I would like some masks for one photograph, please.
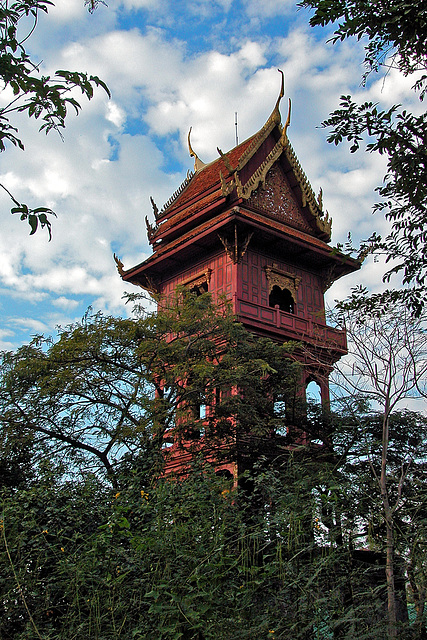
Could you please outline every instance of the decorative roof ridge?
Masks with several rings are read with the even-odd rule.
[[[158,215],[158,220],[162,217],[181,194],[183,193],[190,183],[195,174],[195,173],[189,170],[184,180],[178,188],[167,201],[163,206]]]
[[[239,171],[243,168],[256,152],[275,126],[281,126],[281,116],[279,108],[280,102],[284,95],[284,74],[282,70],[278,69],[281,74],[281,89],[273,111],[263,126],[255,136],[252,143],[245,151],[240,158],[236,170]]]
[[[203,173],[203,172],[222,160],[224,161],[224,156],[227,156],[239,147],[245,145],[254,136],[250,136],[243,141],[243,142],[229,150],[226,154],[220,153],[220,157],[214,158],[211,162],[204,164],[201,168],[196,171],[189,171],[186,177],[181,185],[163,206],[156,219],[160,219],[171,207],[179,196],[183,193],[193,178],[196,178]],[[185,207],[190,206],[193,202],[193,200],[197,200],[201,197],[204,197],[216,189],[218,184],[222,184],[221,176],[221,172],[220,172],[215,182],[213,183],[201,193],[196,193],[191,199],[180,206]]]
[[[238,196],[243,198],[248,199],[252,193],[258,186],[261,182],[264,187],[266,176],[268,171],[274,163],[280,156],[284,149],[281,138],[279,140],[261,164],[246,182],[243,186],[241,182],[238,173],[235,174],[235,179]]]
[[[272,149],[268,154],[263,161],[244,184],[242,184],[238,171],[236,170],[233,182],[236,186],[238,196],[242,198],[247,199],[251,196],[252,192],[256,190],[261,182],[265,188],[265,182],[268,171],[279,158],[289,142],[287,135],[287,130],[290,124],[291,102],[289,98],[289,106],[287,119],[284,127],[279,122],[278,127],[280,131],[280,137]],[[231,182],[228,186],[222,179],[222,187],[224,195],[231,191]],[[276,106],[278,109],[279,99]]]
[[[187,203],[182,207],[176,209],[170,217],[166,219],[160,224],[159,224],[155,230],[155,235],[157,238],[161,232],[162,236],[164,233],[168,234],[175,225],[185,222],[196,213],[203,211],[207,207],[221,199],[221,192],[217,187],[211,189],[201,198],[194,199],[189,206]]]
[[[322,191],[320,190],[318,201],[316,199],[315,194],[307,177],[288,138],[287,143],[284,149],[287,158],[292,168],[301,190],[302,198],[302,207],[308,206],[309,211],[315,220],[319,230],[331,237],[332,220],[327,211],[323,213],[322,204]]]

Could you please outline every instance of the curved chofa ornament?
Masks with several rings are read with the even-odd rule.
[[[191,145],[190,138],[192,128],[191,126],[188,135],[188,141],[189,153],[190,157],[194,157],[195,158],[194,169],[195,173],[201,169],[206,166],[206,163],[202,162],[193,149]]]
[[[279,108],[281,100],[284,96],[284,73],[281,69],[277,69],[281,75],[281,89],[274,109],[272,113],[271,117],[274,117],[276,122],[279,124],[281,123],[281,117]]]
[[[282,133],[280,141],[281,141],[282,147],[286,147],[288,143],[287,132],[288,127],[290,126],[291,114],[291,100],[289,97],[288,102],[288,113],[287,118],[282,130]]]
[[[284,128],[281,124],[280,103],[284,95],[284,75],[283,71],[279,69],[281,76],[281,87],[279,95],[273,110],[266,122],[259,132],[255,135],[252,142],[240,158],[235,175],[235,180],[238,196],[244,199],[249,199],[252,194],[260,185],[264,187],[267,174],[270,169],[277,160],[288,145],[287,130],[290,124],[290,116],[291,104],[289,99],[289,107],[287,119]],[[246,181],[243,185],[238,174],[243,168],[256,153],[275,127],[279,127],[281,134],[274,147],[263,161]]]

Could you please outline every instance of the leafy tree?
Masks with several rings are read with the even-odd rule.
[[[295,365],[290,358],[292,349],[263,340],[257,340],[235,321],[228,304],[224,302],[219,312],[208,294],[197,297],[179,294],[158,312],[127,320],[88,314],[81,322],[60,330],[58,342],[39,337],[14,353],[3,353],[0,381],[1,426],[10,439],[27,437],[44,446],[54,447],[56,454],[72,465],[90,465],[93,471],[105,471],[112,482],[117,483],[117,467],[145,452],[148,458],[162,447],[165,431],[173,429],[177,440],[190,437],[200,426],[200,415],[193,410],[201,405],[211,405],[212,409],[204,422],[212,447],[231,430],[230,416],[234,416],[244,430],[260,434],[268,433],[279,420],[274,414],[274,398],[281,398],[294,383]],[[41,459],[46,455],[42,448]]]
[[[388,282],[393,274],[401,274],[403,289],[392,293],[392,297],[406,300],[416,314],[420,314],[425,303],[426,255],[427,196],[425,175],[427,158],[426,154],[427,124],[426,114],[416,115],[396,105],[385,111],[376,103],[368,102],[358,105],[348,96],[341,96],[341,104],[322,125],[331,129],[328,141],[338,145],[345,139],[351,143],[350,152],[356,152],[363,143],[368,152],[376,152],[387,157],[387,171],[382,184],[376,189],[382,199],[374,206],[374,211],[383,212],[392,225],[390,234],[383,240],[374,233],[361,247],[361,252],[378,251],[387,255],[387,262],[393,261],[393,265],[383,278]],[[422,101],[426,91],[427,9],[423,1],[397,0],[387,2],[348,0],[304,0],[299,6],[315,9],[309,23],[313,26],[335,24],[333,43],[353,36],[365,43],[365,65],[367,70],[363,80],[372,72],[386,72],[395,67],[405,75],[414,77],[414,90]],[[370,302],[383,304],[383,295],[375,295]],[[359,305],[365,296],[359,295]]]
[[[364,525],[376,549],[381,548],[382,531],[378,520],[368,520],[374,512],[373,493],[362,457],[358,467],[353,454],[353,472],[347,477],[343,464],[338,473],[334,463],[303,449],[285,452],[271,465],[262,458],[254,469],[252,494],[238,491],[228,480],[217,476],[199,460],[181,481],[147,474],[133,467],[122,468],[120,490],[112,489],[84,470],[72,481],[59,481],[54,468],[20,491],[4,490],[0,550],[2,596],[1,637],[30,640],[42,637],[65,640],[81,635],[89,639],[141,638],[212,640],[217,637],[234,637],[244,640],[290,637],[302,640],[327,637],[365,639],[384,638],[384,571],[365,559],[370,555],[378,561],[380,552],[352,551],[351,543]],[[340,512],[342,539],[337,539],[334,520]],[[417,519],[417,534],[423,535]]]
[[[14,113],[24,113],[40,122],[39,130],[47,133],[54,129],[61,135],[70,107],[77,115],[82,107],[72,93],[76,88],[89,100],[93,98],[94,87],[102,87],[110,95],[106,84],[96,76],[89,76],[85,73],[58,69],[53,76],[40,74],[40,62],[33,60],[27,51],[26,44],[36,28],[40,12],[46,13],[54,3],[49,0],[5,0],[0,3],[0,75],[2,83],[1,91],[8,96],[8,101],[0,110],[0,152],[5,151],[8,143],[24,150],[24,145],[15,122],[11,119]],[[48,216],[56,214],[47,207],[31,208],[27,205],[18,201],[4,185],[0,184],[10,197],[15,205],[10,212],[19,214],[21,219],[28,222],[31,228],[30,234],[35,233],[38,227],[46,228],[51,239],[51,223]],[[91,0],[87,3],[90,11],[94,10],[98,3]]]
[[[297,442],[288,436],[272,437],[272,431],[284,432],[292,423],[275,409],[275,400],[286,401],[295,383],[293,349],[251,336],[234,319],[227,304],[214,305],[208,293],[197,297],[181,290],[175,298],[163,301],[157,314],[139,314],[129,321],[88,314],[81,322],[62,330],[56,342],[40,340],[5,357],[0,389],[0,424],[9,448],[24,437],[31,450],[31,465],[17,482],[3,482],[0,558],[1,607],[0,636],[17,640],[45,637],[66,640],[81,636],[90,640],[126,638],[173,640],[211,640],[222,636],[244,640],[291,637],[300,640],[316,638],[383,639],[386,634],[384,552],[387,540],[382,498],[374,471],[381,468],[382,413],[369,409],[365,396],[335,414],[310,409],[300,427],[316,435],[316,442]],[[410,638],[421,638],[425,580],[425,509],[424,474],[425,419],[415,413],[388,414],[387,487],[389,502],[398,506],[393,514],[394,551],[406,565],[419,618]],[[238,425],[241,433],[260,437],[274,448],[250,450],[251,461],[238,481],[216,475],[209,458]],[[176,446],[193,441],[193,465],[177,478],[163,474],[164,438],[173,432]],[[200,429],[205,428],[206,457],[197,445]],[[209,406],[202,420],[195,408]],[[401,638],[409,630],[407,624],[400,624]],[[236,454],[230,446],[227,457]]]
[[[19,640],[46,637],[65,640],[81,635],[87,638],[141,638],[212,640],[217,637],[234,637],[244,640],[290,637],[303,640],[314,637],[383,638],[383,619],[373,619],[372,610],[380,598],[373,596],[366,607],[366,584],[361,569],[352,566],[347,548],[329,541],[320,511],[315,518],[313,492],[319,487],[333,495],[333,482],[324,468],[295,451],[271,467],[262,460],[255,474],[253,495],[242,493],[198,463],[180,482],[127,470],[119,491],[111,490],[87,473],[72,482],[57,482],[54,476],[42,477],[32,486],[14,493],[3,491],[2,538],[0,557],[2,593],[1,637]],[[350,584],[354,593],[351,605],[347,602],[346,587]]]

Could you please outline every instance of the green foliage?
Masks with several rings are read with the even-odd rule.
[[[323,125],[332,129],[327,141],[338,145],[345,138],[351,143],[351,152],[356,152],[367,134],[372,141],[366,144],[366,151],[376,152],[387,157],[388,167],[382,186],[376,188],[382,200],[374,206],[374,211],[385,212],[386,218],[392,221],[392,232],[383,241],[373,235],[365,244],[370,245],[370,250],[380,252],[387,256],[386,262],[394,261],[397,263],[386,273],[385,280],[389,281],[393,274],[402,273],[402,284],[412,286],[404,295],[418,316],[421,313],[426,300],[425,295],[426,267],[425,252],[427,217],[427,191],[425,177],[425,169],[427,161],[426,141],[427,129],[427,114],[416,116],[404,110],[399,110],[397,105],[386,111],[380,110],[377,104],[370,102],[358,105],[352,101],[350,96],[341,96],[341,108],[332,113]]]
[[[12,90],[12,98],[0,110],[0,152],[5,150],[8,143],[25,150],[17,128],[11,119],[12,114],[22,112],[40,122],[39,130],[47,133],[54,129],[61,135],[70,107],[77,115],[82,107],[73,94],[77,88],[86,99],[91,100],[94,93],[94,87],[102,87],[109,97],[110,93],[104,82],[96,76],[65,70],[57,70],[53,76],[40,75],[39,69],[40,63],[32,60],[24,45],[36,28],[40,12],[48,13],[49,8],[55,4],[49,0],[13,0],[0,3],[0,76],[2,80],[2,91]],[[36,232],[38,226],[46,228],[51,239],[51,223],[48,216],[56,214],[48,208],[44,207],[31,208],[27,205],[19,203],[5,187],[1,185],[10,196],[16,206],[10,212],[20,214],[21,220],[26,220],[31,227],[30,235]],[[32,25],[23,37],[21,33],[23,23],[31,19]],[[88,10],[93,11],[98,3],[90,1]]]
[[[200,428],[199,418],[192,409],[202,404],[214,407],[207,418],[205,425],[212,449],[230,428],[230,415],[240,423],[242,429],[259,435],[269,433],[273,425],[277,428],[281,420],[274,414],[273,398],[280,399],[293,388],[298,367],[290,358],[293,348],[254,338],[234,318],[226,302],[218,309],[208,295],[183,297],[179,294],[160,311],[131,320],[87,314],[82,322],[60,330],[57,343],[40,336],[14,353],[2,353],[0,381],[0,426],[11,435],[33,437],[60,451],[62,460],[74,468],[87,464],[95,471],[105,473],[115,485],[120,466],[139,459],[143,452],[150,459],[157,456],[167,430],[174,429],[177,440]],[[240,393],[232,392],[239,387]]]
[[[373,0],[317,0],[300,2],[300,6],[314,8],[315,12],[310,21],[311,26],[323,26],[338,22],[334,35],[331,39],[333,43],[353,36],[359,39],[366,38],[365,52],[366,56],[365,61],[368,71],[377,70],[391,56],[394,64],[406,74],[425,68],[427,21],[427,10],[423,1],[395,0],[383,4]]]
[[[320,478],[301,456],[292,456],[277,471],[262,465],[262,473],[256,473],[254,494],[248,496],[225,488],[222,479],[196,468],[183,481],[158,480],[148,485],[137,473],[128,478],[127,488],[115,493],[100,486],[94,478],[87,477],[79,483],[58,484],[41,480],[37,486],[12,495],[3,493],[2,543],[0,550],[2,597],[1,638],[19,640],[45,637],[65,640],[80,636],[88,638],[191,639],[234,637],[244,640],[294,637],[299,640],[325,637],[341,629],[341,637],[377,638],[374,621],[367,632],[368,621],[354,622],[364,607],[355,600],[353,613],[343,613],[343,587],[356,572],[350,568],[348,551],[335,545],[316,546],[312,535],[314,502],[311,494]],[[322,487],[328,483],[328,475],[322,472]]]
[[[329,142],[339,145],[345,138],[350,144],[350,152],[356,152],[363,143],[366,151],[379,153],[387,158],[387,171],[382,185],[376,189],[382,199],[374,207],[374,211],[382,212],[392,224],[391,234],[382,240],[375,234],[362,244],[361,254],[366,255],[366,250],[385,254],[387,262],[393,261],[393,265],[383,279],[388,282],[393,274],[400,274],[404,288],[396,294],[408,303],[416,315],[420,314],[426,302],[426,254],[427,198],[425,174],[427,159],[427,119],[425,114],[415,115],[397,105],[383,111],[376,103],[368,102],[358,105],[348,96],[341,96],[341,105],[322,124],[330,129]],[[418,73],[426,70],[427,9],[423,1],[394,0],[384,3],[369,1],[337,0],[333,2],[321,0],[306,0],[300,6],[316,9],[309,24],[324,26],[335,23],[333,42],[353,36],[363,40],[365,48],[366,81],[368,74],[395,67],[406,75],[416,74],[413,88],[422,101],[425,94],[427,75]],[[384,299],[376,294],[374,304],[381,305]],[[358,304],[364,303],[365,298],[359,295]]]
[[[39,338],[15,353],[3,355],[0,389],[0,419],[3,453],[0,463],[2,513],[0,527],[0,638],[19,640],[71,640],[79,636],[92,640],[213,640],[217,638],[321,640],[328,638],[368,640],[385,637],[385,530],[376,478],[381,461],[382,414],[372,411],[363,393],[334,414],[319,406],[289,414],[289,399],[295,389],[294,349],[250,336],[234,319],[226,302],[216,307],[208,294],[197,297],[180,291],[155,314],[141,314],[130,321],[88,314],[81,322],[61,330],[57,342]],[[426,582],[425,417],[408,411],[389,415],[388,489],[390,500],[400,504],[394,516],[397,595],[405,612],[403,576],[407,574],[416,620],[411,628],[401,616],[399,638],[422,638]],[[253,448],[238,480],[216,475],[210,454],[220,457],[219,446],[234,432],[271,443],[274,430],[282,434],[293,425],[316,441],[280,436],[273,456]],[[164,475],[163,437],[172,431],[177,443],[190,441],[203,422],[205,450],[201,451],[194,438],[193,463],[180,476]],[[203,420],[193,411],[201,402],[210,408]],[[228,458],[238,453],[228,448]]]

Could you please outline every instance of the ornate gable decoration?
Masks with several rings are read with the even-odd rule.
[[[310,184],[289,141],[285,150],[286,157],[292,168],[301,190],[303,207],[307,206],[316,223],[319,230],[331,237],[332,220],[329,216],[328,212],[323,212],[322,193],[321,189],[317,200]]]
[[[282,126],[279,106],[284,93],[284,77],[283,72],[279,70],[282,76],[281,90],[274,109],[267,121],[241,156],[237,165],[233,170],[228,161],[227,155],[218,150],[225,164],[232,179],[228,181],[220,174],[222,192],[224,196],[229,195],[235,187],[238,197],[248,200],[259,187],[265,188],[267,175],[284,152],[291,167],[301,192],[302,206],[311,214],[318,229],[330,239],[332,222],[327,212],[323,213],[321,193],[317,200],[306,176],[288,139],[287,130],[290,124],[291,104],[289,99],[288,115],[284,126]],[[276,126],[280,129],[280,138],[268,154],[246,181],[242,182],[240,173],[257,152]]]
[[[286,158],[286,162],[291,169],[297,185],[283,191],[278,200],[279,211],[287,198],[290,203],[290,196],[295,206],[290,206],[286,218],[288,222],[309,233],[318,230],[324,239],[330,240],[331,230],[331,220],[328,215],[323,213],[321,194],[316,198],[305,174],[288,139],[287,130],[290,124],[291,100],[285,124],[281,125],[280,102],[284,95],[284,74],[281,70],[281,89],[273,111],[262,128],[253,136],[245,142],[225,154],[218,148],[220,158],[208,164],[203,163],[191,146],[190,136],[191,128],[188,137],[189,155],[195,158],[194,171],[189,172],[181,185],[160,210],[151,198],[155,221],[155,226],[146,221],[149,240],[155,250],[159,245],[164,231],[170,229],[178,219],[174,217],[178,210],[183,210],[180,220],[190,217],[198,202],[202,203],[204,196],[208,192],[223,198],[240,198],[257,202],[256,207],[269,216],[274,212],[261,205],[262,197],[271,197],[271,191],[274,187],[270,181],[274,175],[274,169],[283,153]],[[257,195],[257,190],[266,189],[267,184],[267,191]],[[191,200],[192,208],[183,209]],[[295,187],[300,194],[295,200]],[[284,177],[282,184],[288,181]],[[283,217],[279,214],[273,217]],[[266,150],[262,150],[263,144]]]
[[[227,155],[218,150],[228,170],[229,175],[233,175],[233,179],[227,183],[223,176],[220,175],[223,195],[228,195],[236,186],[237,194],[240,198],[248,199],[260,183],[265,184],[265,179],[269,170],[278,159],[282,153],[287,143],[287,137],[286,132],[290,122],[290,114],[291,104],[289,99],[289,108],[287,120],[284,127],[281,126],[281,117],[279,108],[280,102],[284,94],[284,76],[283,71],[279,70],[282,76],[281,90],[275,106],[270,116],[262,128],[254,137],[251,143],[240,157],[237,166],[233,169],[228,161]],[[281,131],[281,137],[258,168],[252,174],[246,182],[242,183],[239,173],[248,163],[271,133],[275,127],[279,127]]]
[[[284,175],[280,164],[275,163],[270,169],[266,177],[264,188],[259,188],[253,192],[248,202],[253,207],[261,211],[265,214],[292,226],[299,228],[307,233],[311,233],[311,228],[306,219],[302,214],[295,197]]]

